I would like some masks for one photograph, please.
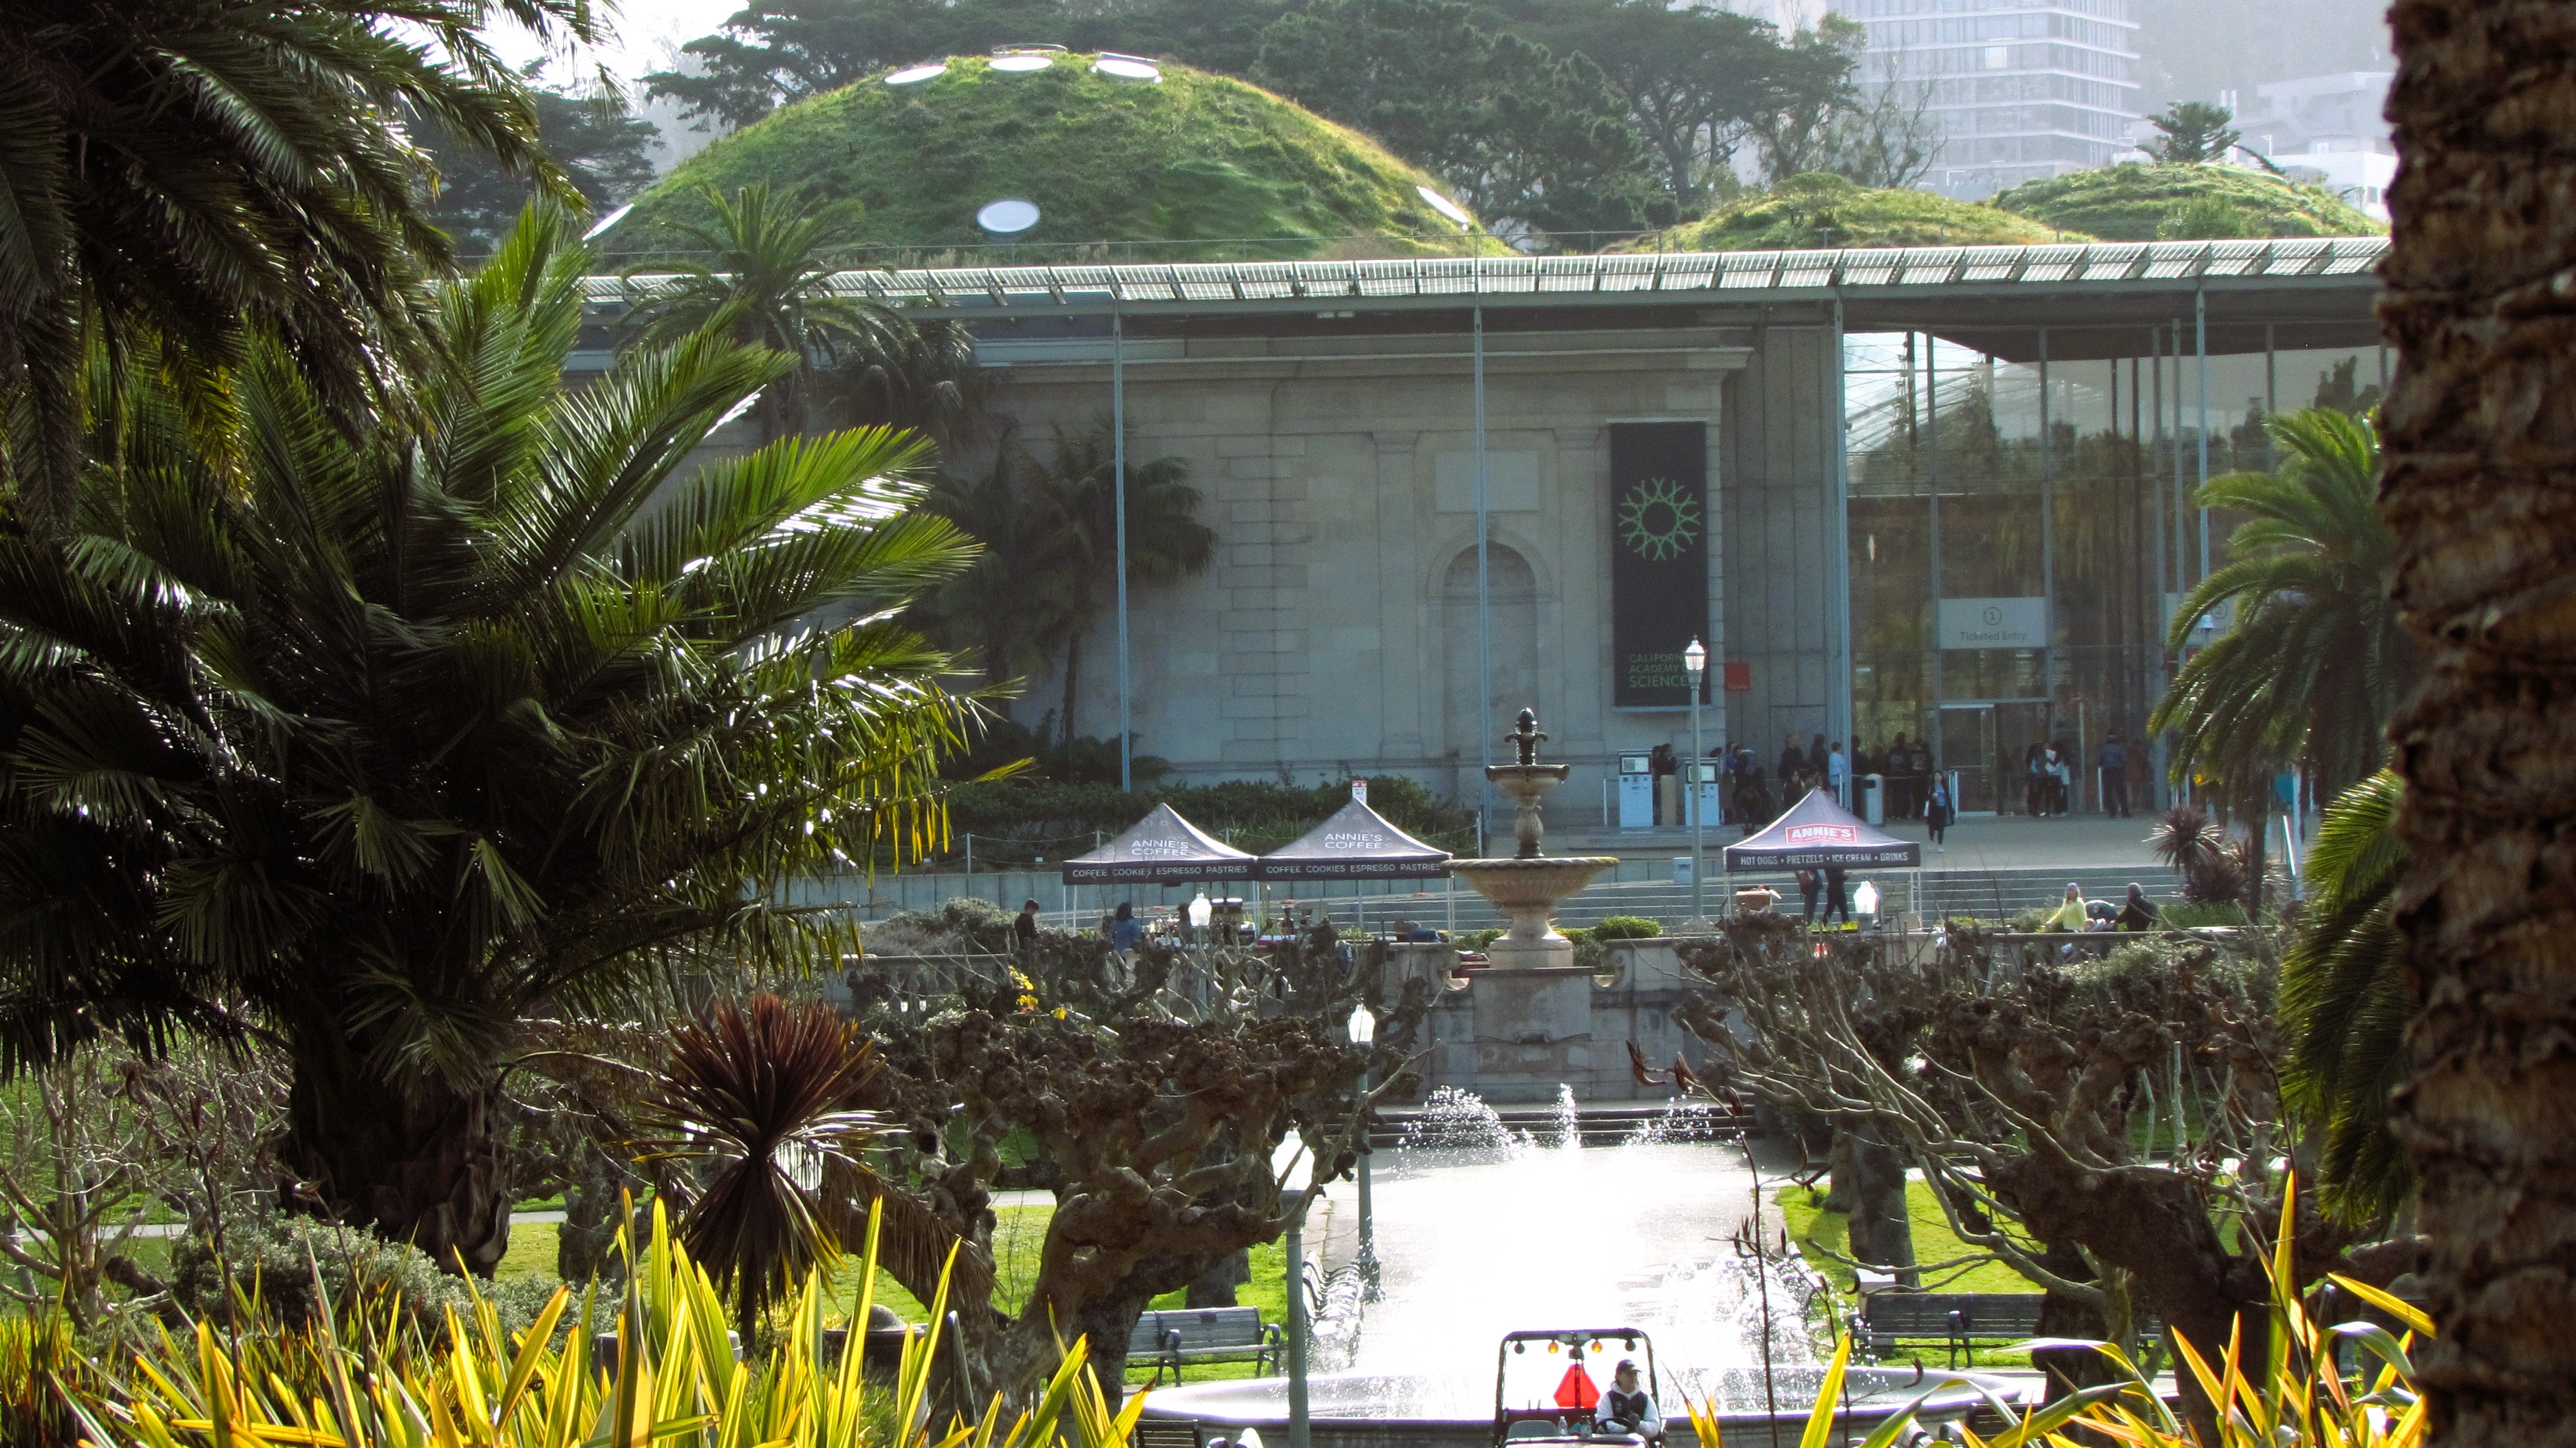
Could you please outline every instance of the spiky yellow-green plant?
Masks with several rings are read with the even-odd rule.
[[[1062,1441],[1074,1448],[1119,1448],[1141,1414],[1143,1394],[1113,1413],[1089,1368],[1085,1344],[1075,1342],[1039,1398],[1007,1421],[998,1397],[975,1422],[952,1415],[946,1429],[931,1426],[932,1366],[947,1294],[942,1289],[925,1332],[909,1340],[890,1384],[867,1380],[855,1327],[836,1361],[829,1355],[821,1276],[809,1276],[775,1348],[746,1362],[735,1359],[725,1304],[708,1273],[691,1260],[657,1206],[652,1231],[616,1301],[560,1290],[529,1329],[512,1339],[489,1303],[478,1300],[469,1321],[451,1312],[441,1346],[424,1352],[328,1315],[308,1330],[227,1335],[210,1322],[137,1358],[130,1378],[102,1397],[73,1405],[96,1448],[720,1448],[1036,1448]],[[880,1222],[873,1214],[851,1324],[868,1321]]]
[[[2272,1261],[2272,1321],[2262,1362],[2248,1362],[2242,1342],[2231,1342],[2215,1361],[2178,1336],[2175,1345],[2182,1369],[2193,1374],[2214,1406],[2214,1436],[2183,1423],[2140,1368],[2115,1346],[2039,1338],[2025,1347],[2093,1346],[2120,1368],[2121,1380],[2072,1393],[2048,1405],[2019,1408],[1989,1399],[2008,1426],[1990,1437],[1962,1430],[1971,1448],[2096,1448],[2107,1442],[2142,1448],[2421,1448],[2429,1431],[2425,1406],[2415,1390],[2410,1350],[2416,1336],[2432,1336],[2434,1326],[2417,1308],[2381,1290],[2337,1275],[2331,1281],[2404,1325],[2403,1337],[2371,1322],[2320,1325],[2296,1289],[2292,1267],[2296,1190],[2285,1190]],[[1826,1448],[1853,1344],[1845,1336],[1823,1378],[1799,1448]],[[1715,1404],[1684,1398],[1696,1439],[1706,1448],[1724,1448]],[[1883,1420],[1860,1448],[1890,1448],[1919,1427],[1910,1408]],[[2347,1375],[2333,1349],[2349,1342],[2375,1362]],[[1960,1381],[1946,1376],[1926,1386],[1924,1396]]]

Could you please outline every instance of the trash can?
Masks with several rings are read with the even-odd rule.
[[[1687,887],[1693,883],[1693,869],[1691,857],[1687,856],[1672,857],[1672,884]]]
[[[1885,799],[1886,795],[1885,776],[1879,772],[1860,776],[1860,788],[1857,813],[1870,825],[1883,826],[1885,822]]]

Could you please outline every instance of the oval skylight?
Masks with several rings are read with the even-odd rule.
[[[1474,224],[1472,216],[1456,204],[1429,187],[1418,185],[1416,191],[1423,201],[1463,230],[1471,228]]]
[[[613,228],[634,209],[633,203],[627,203],[616,208],[601,219],[584,234],[583,241],[595,240]]]
[[[884,83],[890,85],[910,85],[929,80],[945,73],[948,67],[945,60],[903,68],[891,73],[884,78]]]
[[[1092,72],[1115,78],[1160,83],[1162,76],[1159,67],[1147,60],[1129,56],[1102,54],[1091,66]]]
[[[1006,235],[1022,232],[1034,226],[1040,218],[1039,208],[1032,202],[1017,198],[1006,198],[990,202],[978,211],[976,219],[978,226],[991,233]]]
[[[1012,73],[1034,72],[1048,69],[1053,63],[1053,56],[1041,53],[1014,53],[995,56],[990,62],[991,69]]]

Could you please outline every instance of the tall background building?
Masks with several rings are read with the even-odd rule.
[[[1955,198],[1974,200],[2030,180],[2098,167],[2130,147],[2143,113],[2138,68],[2139,29],[2131,0],[1851,0],[1845,11],[1868,29],[1860,79],[1876,95],[1924,112],[1940,137],[1933,169],[1919,184]]]

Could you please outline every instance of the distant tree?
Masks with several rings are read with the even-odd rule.
[[[1821,168],[1843,176],[1866,188],[1901,189],[1914,187],[1931,173],[1944,134],[1932,112],[1938,83],[1930,78],[1906,78],[1901,56],[1892,53],[1880,57],[1877,76],[1833,115],[1825,131]]]
[[[1563,54],[1580,54],[1599,66],[1654,160],[1662,188],[1681,213],[1694,214],[1733,188],[1732,157],[1748,135],[1758,135],[1784,113],[1832,109],[1848,101],[1852,51],[1838,42],[1818,44],[1809,31],[1786,43],[1774,26],[1716,7],[1667,5],[1663,0],[1511,0],[1502,7],[1514,30]],[[1826,17],[1837,38],[1859,27],[1839,16]]]
[[[1469,6],[1450,0],[1312,0],[1266,29],[1254,77],[1320,114],[1367,133],[1404,158],[1439,175],[1482,217],[1542,233],[1633,233],[1649,223],[1653,189],[1644,149],[1621,101],[1592,60],[1558,55],[1537,42],[1482,27]]]
[[[921,611],[936,633],[955,647],[977,649],[989,678],[997,685],[1040,672],[1049,658],[1061,662],[1064,675],[1058,725],[1061,742],[1075,739],[1083,641],[1108,605],[1114,588],[1117,517],[1113,440],[1104,421],[1087,429],[1057,431],[1053,456],[1042,463],[1007,442],[981,476],[943,478],[927,504],[984,546],[976,565],[924,601]],[[1127,551],[1130,583],[1169,582],[1202,572],[1214,561],[1216,533],[1195,517],[1202,495],[1188,484],[1189,464],[1176,456],[1140,461],[1131,456],[1126,470]]]
[[[597,217],[649,187],[654,175],[650,153],[656,134],[653,124],[632,114],[622,97],[608,91],[588,96],[541,88],[530,91],[536,114],[538,144]],[[491,152],[460,139],[432,118],[423,118],[415,127],[418,141],[434,162],[437,172],[428,217],[467,255],[489,254],[510,231],[539,188],[526,177],[502,165]]]
[[[2170,164],[2224,161],[2240,140],[2240,134],[2231,127],[2232,113],[2223,107],[2205,102],[2175,102],[2162,113],[2148,119],[2161,135],[2143,148],[2160,163]]]
[[[712,327],[745,344],[765,347],[795,360],[795,370],[763,394],[757,406],[766,441],[806,424],[816,371],[850,353],[891,354],[907,329],[892,309],[829,289],[828,279],[839,268],[832,255],[834,231],[856,203],[813,204],[797,196],[774,194],[766,182],[756,182],[727,197],[702,183],[699,194],[714,218],[706,224],[678,223],[675,228],[693,247],[677,259],[638,263],[627,270],[633,302],[627,321],[636,347],[662,347]]]

